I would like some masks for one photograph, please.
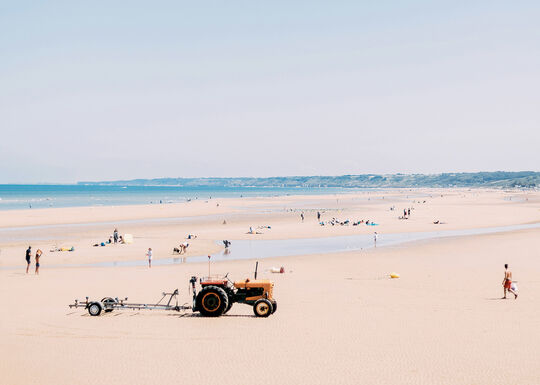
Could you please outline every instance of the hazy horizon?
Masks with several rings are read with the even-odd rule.
[[[515,3],[499,1],[440,2],[395,0],[370,4],[348,1],[329,4],[325,2],[266,3],[213,1],[202,4],[167,1],[154,5],[136,1],[48,4],[35,1],[0,5],[0,152],[0,183],[57,183],[186,177],[251,177],[368,174],[431,174],[461,172],[540,170],[540,109],[540,53],[537,48],[540,37],[540,4],[530,1]]]
[[[379,174],[373,173],[351,174],[319,175],[315,174],[311,175],[272,175],[263,177],[255,176],[199,176],[189,177],[169,176],[142,178],[118,179],[88,180],[80,180],[72,182],[53,182],[17,183],[0,183],[0,185],[72,185],[80,183],[95,183],[104,182],[104,183],[125,181],[146,180],[175,179],[249,179],[253,178],[257,179],[276,178],[301,178],[305,177],[309,178],[316,177],[332,177],[359,176],[367,175],[388,176],[397,175],[412,176],[416,175],[433,176],[445,174],[456,174],[495,173],[499,172],[506,173],[520,173],[537,173],[540,171],[524,170],[511,171],[505,170],[496,170],[494,171],[462,172],[456,172],[452,171],[448,172],[420,173],[387,173]]]

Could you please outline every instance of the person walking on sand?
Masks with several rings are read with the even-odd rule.
[[[30,245],[26,251],[26,256],[25,256],[27,264],[26,270],[26,274],[28,274],[31,261],[31,247]]]
[[[504,265],[505,269],[504,278],[502,283],[503,285],[504,291],[504,295],[502,299],[506,299],[506,297],[507,291],[511,292],[515,297],[516,300],[518,295],[512,288],[512,273],[508,268],[508,264]]]
[[[151,268],[152,256],[152,250],[153,249],[149,248],[146,254],[147,258],[148,258],[148,262],[149,268]]]
[[[378,236],[377,232],[374,232],[374,247],[378,246],[377,245],[377,240]]]
[[[35,270],[35,274],[38,275],[39,275],[40,262],[40,258],[42,254],[41,248],[36,251],[35,259],[35,263],[36,265]]]

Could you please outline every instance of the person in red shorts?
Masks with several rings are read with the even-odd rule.
[[[508,264],[504,264],[505,269],[505,273],[503,283],[502,282],[504,289],[504,294],[503,299],[506,299],[507,290],[508,291],[515,295],[515,299],[517,299],[518,294],[512,290],[512,273],[508,268]]]

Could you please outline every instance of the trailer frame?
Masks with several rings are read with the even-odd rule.
[[[162,292],[162,296],[160,300],[153,304],[145,303],[133,303],[127,302],[128,296],[123,299],[109,297],[105,297],[100,301],[90,301],[88,296],[82,301],[75,299],[73,304],[68,304],[69,308],[85,308],[91,316],[98,316],[103,312],[107,313],[116,310],[125,310],[129,309],[134,310],[154,310],[177,311],[191,310],[193,306],[185,305],[179,305],[178,300],[178,289],[176,289],[172,292]]]

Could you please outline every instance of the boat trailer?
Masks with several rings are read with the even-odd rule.
[[[99,316],[103,312],[108,313],[114,310],[125,310],[129,309],[134,310],[157,310],[176,311],[191,310],[192,306],[178,304],[178,289],[175,289],[172,293],[163,292],[161,299],[154,304],[142,303],[135,303],[127,302],[129,298],[122,299],[109,297],[105,297],[100,301],[89,301],[89,297],[86,297],[86,300],[82,301],[75,299],[74,303],[69,305],[70,308],[85,308],[91,316]]]

